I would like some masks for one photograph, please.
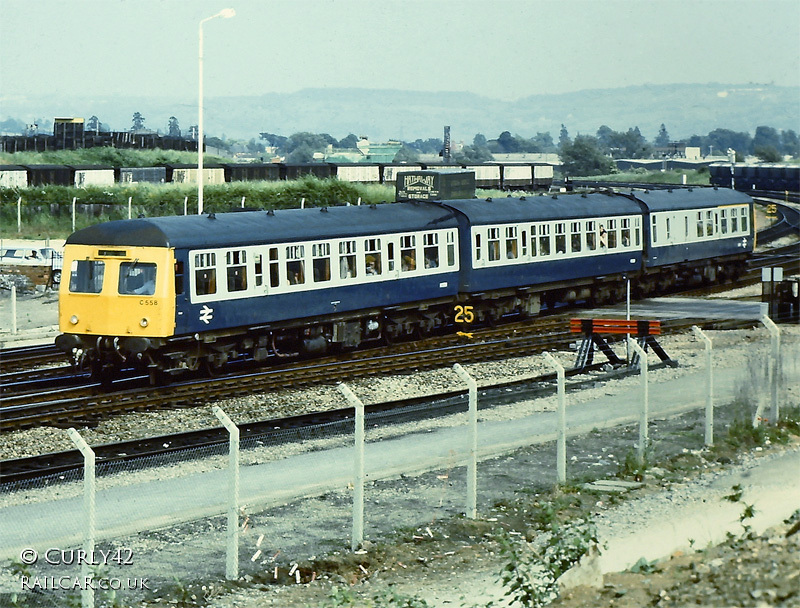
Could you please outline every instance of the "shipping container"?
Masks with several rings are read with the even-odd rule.
[[[553,182],[554,172],[553,166],[548,164],[537,164],[533,166],[533,188],[538,188],[549,189]]]
[[[166,164],[166,177],[168,182],[175,183],[179,183],[198,184],[198,169],[197,165],[180,164]],[[220,184],[225,183],[225,177],[223,165],[209,164],[204,166],[203,171],[205,177],[204,184]]]
[[[106,186],[115,184],[115,172],[113,167],[109,167],[88,165],[70,166],[73,170],[73,182],[76,187],[97,186]]]
[[[122,184],[145,183],[165,183],[166,179],[166,168],[162,166],[158,167],[124,167],[117,170],[118,176],[117,181]]]
[[[0,165],[0,187],[7,188],[24,188],[28,186],[28,173],[25,167],[17,165]]]
[[[531,188],[533,185],[533,177],[531,165],[523,164],[513,165],[515,164],[503,164],[501,172],[502,186],[503,190],[514,189],[520,189]]]
[[[326,179],[332,177],[332,169],[331,165],[324,163],[308,163],[310,164],[293,165],[281,164],[281,179],[288,180],[295,180],[306,175],[310,175],[322,179]]]
[[[74,185],[73,177],[74,171],[71,167],[63,165],[46,165],[27,165],[29,186],[59,185],[70,186]]]
[[[380,183],[380,168],[378,164],[358,163],[351,164],[331,164],[332,174],[338,179],[342,181],[364,183]]]
[[[226,182],[243,181],[277,181],[281,179],[281,168],[279,164],[271,163],[232,163],[228,164],[224,164],[225,178]]]
[[[464,165],[464,169],[475,172],[475,184],[477,188],[494,188],[499,189],[501,186],[501,176],[500,167],[496,165],[477,164],[479,165]]]
[[[423,165],[410,163],[401,163],[399,164],[385,164],[381,165],[381,183],[386,184],[395,185],[396,178],[398,172],[420,170]]]

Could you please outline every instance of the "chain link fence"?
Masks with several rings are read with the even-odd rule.
[[[476,498],[471,498],[470,465],[472,433],[466,401],[421,405],[365,415],[363,477],[358,475],[357,418],[252,436],[239,444],[238,493],[232,503],[229,444],[225,443],[125,461],[97,462],[93,557],[86,565],[87,520],[84,468],[0,487],[0,531],[3,565],[0,571],[0,604],[30,606],[117,606],[161,598],[166,602],[206,602],[225,592],[227,577],[253,585],[310,583],[335,571],[354,582],[375,573],[366,551],[394,538],[421,540],[443,534],[435,524],[468,514],[473,503],[484,516],[525,487],[544,487],[558,484],[562,473],[559,461],[563,456],[567,483],[580,478],[610,477],[637,463],[642,399],[640,378],[634,375],[589,401],[576,394],[567,396],[566,449],[557,449],[559,396],[553,395],[515,406],[481,409],[478,417]],[[751,422],[759,404],[769,403],[768,377],[779,383],[778,398],[787,403],[787,389],[800,376],[798,344],[783,344],[784,361],[794,362],[774,369],[761,354],[770,348],[756,348],[746,372],[715,370],[715,412],[720,432],[740,416]],[[701,451],[705,443],[705,373],[700,365],[695,382],[671,378],[669,369],[650,387],[651,415],[658,418],[681,409],[692,412],[676,432],[649,419],[650,441],[641,453]],[[360,532],[354,507],[363,481],[363,507]],[[235,506],[235,536],[226,514]],[[683,405],[672,397],[680,384]],[[623,424],[623,430],[602,431]],[[395,568],[406,567],[398,558]],[[231,570],[231,549],[236,568]],[[87,570],[93,582],[86,584]]]

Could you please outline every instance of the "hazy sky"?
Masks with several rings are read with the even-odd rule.
[[[184,95],[197,98],[198,21],[230,6],[237,12],[232,19],[217,18],[205,24],[205,96],[254,95],[316,87],[388,88],[430,91],[469,91],[497,98],[514,99],[528,95],[643,84],[720,82],[800,85],[800,0],[194,0],[0,0],[0,97],[37,94]]]

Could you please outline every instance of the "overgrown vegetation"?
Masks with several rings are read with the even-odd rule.
[[[164,164],[189,164],[196,165],[198,161],[197,152],[186,152],[173,150],[151,149],[127,149],[108,147],[97,147],[72,150],[66,150],[35,152],[26,151],[13,153],[0,152],[0,164],[19,165],[45,164],[82,165],[103,165],[117,168],[122,167],[149,167]],[[206,153],[203,160],[206,164],[230,162],[228,158],[217,157]]]
[[[696,170],[684,170],[652,171],[643,168],[635,169],[629,171],[592,176],[592,181],[626,182],[661,184],[682,184],[685,175],[687,185],[692,185],[707,186],[710,182],[710,175],[706,166]],[[575,180],[576,184],[580,181]]]
[[[61,186],[49,186],[23,189],[9,188],[0,189],[0,237],[45,238],[64,238],[71,232],[71,209],[73,197],[81,210],[76,216],[76,229],[100,222],[128,218],[128,199],[131,198],[131,215],[151,217],[183,214],[186,205],[189,215],[197,211],[197,188],[192,185],[166,184],[138,184],[80,188]],[[321,180],[310,175],[298,180],[273,182],[238,182],[205,186],[204,191],[204,210],[208,212],[221,212],[241,208],[243,199],[245,208],[274,209],[299,208],[303,200],[306,207],[318,207],[360,203],[365,204],[378,203],[394,199],[394,190],[388,186],[358,184],[331,179]],[[17,201],[22,198],[22,232],[17,232]]]

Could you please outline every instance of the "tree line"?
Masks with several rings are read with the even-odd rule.
[[[638,126],[617,132],[606,125],[600,126],[594,135],[577,134],[573,139],[563,123],[557,141],[547,132],[539,132],[530,138],[504,131],[491,140],[481,133],[474,134],[471,144],[455,146],[451,156],[452,162],[464,164],[480,163],[494,160],[494,154],[546,153],[559,155],[565,174],[577,176],[606,174],[614,171],[614,160],[622,158],[644,159],[675,155],[679,145],[698,147],[702,156],[725,156],[729,150],[735,150],[737,162],[752,154],[765,162],[781,162],[785,157],[800,158],[800,139],[794,130],[779,130],[768,126],[757,126],[754,135],[722,128],[715,129],[704,135],[694,135],[679,142],[672,141],[665,125],[661,124],[656,137],[650,142],[642,135]],[[313,162],[315,153],[324,152],[330,147],[337,149],[356,149],[359,138],[353,133],[339,140],[327,133],[298,132],[289,136],[262,132],[257,141],[254,137],[248,141],[210,136],[205,138],[206,145],[231,153],[243,152],[264,156],[268,150],[294,164]],[[422,154],[443,154],[444,143],[439,137],[405,142],[395,158],[396,162],[417,162]],[[86,123],[86,131],[105,131],[109,128],[94,115]],[[131,132],[145,131],[145,118],[137,111],[132,118]],[[177,117],[170,116],[168,126],[168,136],[181,137],[182,133]],[[196,127],[190,127],[188,137],[196,137]]]

